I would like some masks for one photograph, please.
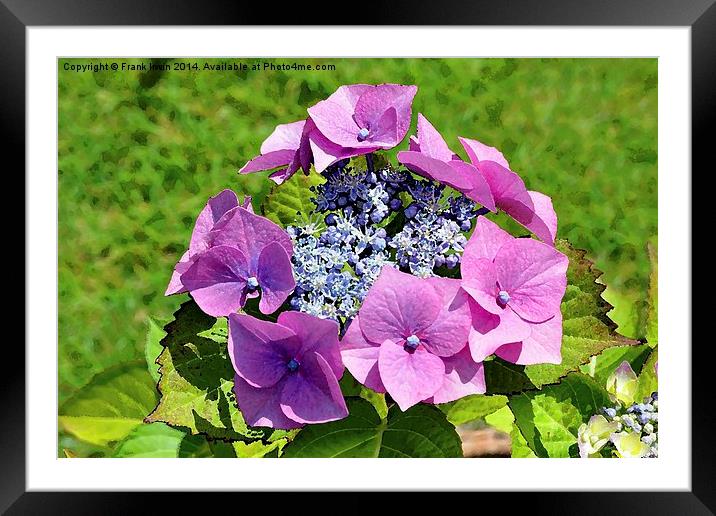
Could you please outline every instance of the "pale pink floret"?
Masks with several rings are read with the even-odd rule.
[[[341,352],[344,364],[358,381],[377,392],[387,392],[403,411],[421,401],[441,403],[453,400],[469,394],[485,392],[484,374],[481,364],[475,364],[467,351],[466,344],[471,325],[468,296],[460,290],[460,281],[443,278],[421,279],[385,266],[368,294],[358,315],[352,322],[341,343]]]
[[[471,297],[472,326],[469,337],[469,344],[473,359],[479,362],[494,353],[504,359],[518,364],[561,363],[561,349],[562,323],[560,304],[566,288],[566,271],[569,259],[549,245],[530,239],[513,237],[485,218],[479,217],[474,233],[466,246],[461,265],[462,287]]]
[[[308,109],[310,119],[304,132],[310,144],[316,170],[320,172],[332,164],[343,159],[371,153],[377,150],[393,148],[404,139],[410,125],[412,102],[418,87],[395,84],[383,84],[377,85],[357,84],[339,87],[331,96]]]

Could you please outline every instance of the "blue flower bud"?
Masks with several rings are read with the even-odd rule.
[[[411,219],[415,217],[419,210],[419,208],[416,204],[412,204],[406,208],[404,212],[405,216],[407,219]]]

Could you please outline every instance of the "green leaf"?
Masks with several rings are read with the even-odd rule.
[[[484,361],[484,367],[487,390],[487,394],[509,394],[535,388],[535,385],[525,373],[525,367],[520,365],[511,364],[497,357]]]
[[[577,430],[582,421],[579,413],[573,405],[566,401],[560,402],[548,395],[540,394],[532,399],[535,427],[539,430],[541,441],[549,457],[570,457],[569,448],[577,442]]]
[[[511,433],[510,431],[511,443],[511,458],[537,458],[536,454],[529,447],[525,438],[520,431],[516,423],[513,423]]]
[[[658,247],[656,237],[654,237],[647,245],[648,252],[651,266],[649,282],[648,308],[646,330],[646,337],[647,341],[652,347],[656,347],[658,343]]]
[[[601,385],[605,385],[607,379],[623,361],[628,361],[634,371],[640,371],[651,350],[650,346],[645,345],[636,345],[620,346],[606,349],[598,355],[592,358],[590,364],[586,364],[581,367],[582,372],[594,378],[597,383]]]
[[[387,418],[381,419],[375,409],[368,401],[358,398],[349,398],[348,403],[350,415],[345,419],[329,423],[309,426],[303,429],[292,443],[285,447],[282,457],[462,457],[461,441],[453,426],[449,423],[442,412],[433,406],[419,404],[402,413],[395,404],[389,409]]]
[[[610,405],[609,397],[605,389],[590,377],[580,373],[571,373],[558,384],[549,385],[540,390],[528,391],[510,397],[509,405],[515,417],[516,424],[527,445],[540,457],[568,457],[573,455],[577,439],[577,431],[579,426],[593,415],[599,413],[602,407]]]
[[[161,340],[166,334],[163,329],[163,325],[168,321],[161,323],[156,319],[149,317],[147,319],[147,333],[145,343],[145,357],[148,369],[155,382],[158,382],[160,377],[159,372],[159,365],[157,359],[162,350]]]
[[[247,426],[236,404],[233,388],[234,371],[227,353],[226,336],[226,320],[217,320],[203,313],[192,300],[183,304],[174,315],[174,320],[165,327],[166,335],[161,342],[163,349],[158,359],[161,376],[158,386],[162,398],[156,408],[147,418],[147,422],[164,422],[173,426],[186,427],[192,433],[202,433],[214,439],[241,440],[267,439],[272,433],[267,429],[251,428]]]
[[[60,431],[66,432],[83,441],[102,446],[106,446],[122,439],[143,422],[144,417],[156,406],[158,393],[144,361],[135,361],[114,366],[98,374],[85,386],[64,403],[60,409],[58,420]]]
[[[496,395],[481,395],[477,394],[466,396],[456,401],[437,406],[446,413],[449,422],[456,426],[478,419],[482,419],[507,405],[508,399],[506,396]]]
[[[645,324],[647,304],[643,298],[635,293],[628,290],[620,289],[616,288],[608,284],[601,297],[614,307],[608,313],[609,317],[617,326],[619,333],[627,337],[638,339],[644,338],[645,332]]]
[[[641,372],[638,378],[637,387],[635,398],[637,402],[641,402],[643,398],[650,396],[654,392],[658,391],[658,379],[655,367],[658,360],[658,348],[655,348],[651,353],[641,369]]]
[[[232,443],[236,456],[240,458],[259,458],[268,456],[274,452],[278,455],[283,447],[286,443],[286,440],[279,440],[269,443],[265,443],[260,441],[256,441],[249,443],[238,441]]]
[[[137,427],[121,442],[118,444],[113,457],[120,458],[171,458],[178,457],[181,444],[185,436],[184,432],[170,427],[162,423],[154,423],[150,424],[144,424]]]
[[[568,286],[561,307],[563,318],[562,360],[561,364],[542,364],[526,366],[524,370],[527,376],[537,387],[556,382],[571,371],[577,371],[581,365],[587,363],[592,356],[607,348],[617,346],[638,344],[638,342],[616,334],[616,326],[606,314],[612,307],[601,296],[605,286],[596,282],[601,274],[585,256],[585,252],[575,249],[564,240],[557,240],[556,247],[570,259],[567,274]]]
[[[314,195],[310,188],[322,184],[326,179],[312,169],[311,173],[307,175],[301,172],[297,172],[290,178],[281,184],[273,187],[261,207],[261,213],[274,222],[284,227],[288,225],[295,224],[297,220],[308,223],[308,216],[314,211],[315,206],[311,199]]]
[[[514,415],[508,406],[505,406],[486,416],[485,417],[485,422],[496,429],[506,433],[510,433],[512,429],[515,420]]]

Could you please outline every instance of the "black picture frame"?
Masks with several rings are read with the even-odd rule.
[[[32,26],[122,25],[336,24],[480,25],[629,26],[691,26],[692,120],[692,170],[713,171],[713,159],[708,160],[712,143],[708,130],[716,121],[716,0],[503,0],[499,2],[460,2],[444,0],[438,5],[422,0],[392,0],[378,16],[373,4],[370,9],[349,9],[350,16],[337,21],[319,13],[339,13],[335,8],[325,8],[317,3],[276,6],[272,4],[203,0],[199,2],[173,0],[0,0],[0,121],[6,182],[11,172],[8,160],[17,160],[12,175],[25,168],[25,116],[26,28]],[[687,492],[611,492],[607,495],[595,492],[531,493],[479,493],[479,507],[495,498],[508,496],[511,510],[525,505],[531,513],[568,514],[715,514],[716,498],[713,484],[716,461],[710,423],[711,401],[709,342],[683,342],[692,349],[692,451],[692,490]],[[5,342],[4,364],[0,397],[3,409],[0,431],[0,510],[12,514],[110,514],[145,513],[153,507],[164,512],[186,512],[186,495],[141,493],[26,492],[25,393],[25,352],[16,342]],[[212,496],[212,505],[223,502],[236,504],[237,496],[206,493],[192,496]],[[360,494],[342,495],[341,506],[348,507]],[[291,505],[300,506],[307,493],[292,494]],[[240,494],[244,511],[248,495]],[[414,500],[418,501],[427,494],[418,494]],[[26,279],[33,271],[25,270]]]

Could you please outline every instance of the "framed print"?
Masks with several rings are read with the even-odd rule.
[[[10,350],[3,435],[3,509],[12,514],[143,510],[139,491],[165,491],[161,498],[175,505],[179,491],[481,491],[530,491],[514,499],[547,514],[598,511],[711,514],[713,459],[703,410],[709,357],[691,335],[691,171],[704,156],[704,129],[713,117],[715,7],[710,2],[588,3],[567,10],[556,0],[537,8],[529,1],[509,9],[474,5],[460,16],[425,6],[401,21],[408,26],[370,26],[362,11],[351,26],[298,26],[299,19],[272,19],[287,26],[244,26],[234,6],[99,4],[4,1],[2,15],[5,154],[19,157],[26,174],[26,348]],[[391,9],[383,23],[397,23]]]

